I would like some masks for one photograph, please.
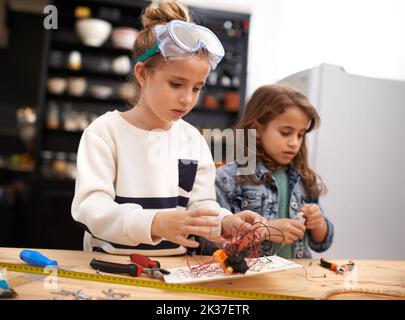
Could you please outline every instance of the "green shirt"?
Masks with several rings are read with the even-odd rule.
[[[274,179],[277,186],[278,192],[278,197],[279,199],[278,204],[278,208],[277,219],[289,218],[289,197],[288,182],[288,178],[287,173],[285,168],[281,168],[274,171],[272,175]],[[277,253],[278,256],[288,259],[292,259],[292,248],[291,244],[274,244],[274,248],[273,253]]]

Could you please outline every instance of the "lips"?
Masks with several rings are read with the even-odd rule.
[[[171,111],[177,116],[182,116],[186,114],[187,110],[185,109],[172,109]]]
[[[297,154],[294,152],[283,152],[283,156],[284,155],[287,157],[292,158]]]

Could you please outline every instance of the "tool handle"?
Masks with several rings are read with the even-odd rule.
[[[130,257],[131,261],[137,264],[139,264],[143,266],[143,267],[154,268],[160,268],[160,263],[157,261],[152,260],[145,256],[140,254],[131,254]]]
[[[123,264],[103,261],[95,259],[93,259],[90,263],[90,265],[93,269],[98,270],[102,272],[113,273],[117,273],[128,274],[134,277],[140,276],[142,272],[142,266],[134,264]]]
[[[53,260],[50,259],[39,252],[34,250],[22,250],[20,253],[20,258],[24,261],[30,265],[35,266],[43,267],[52,266],[56,266],[58,265],[57,261]]]

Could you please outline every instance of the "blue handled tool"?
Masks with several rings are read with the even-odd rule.
[[[22,250],[20,253],[20,258],[24,261],[30,265],[35,266],[44,267],[51,266],[55,266],[55,268],[58,264],[58,262],[50,259],[39,252],[34,250]]]

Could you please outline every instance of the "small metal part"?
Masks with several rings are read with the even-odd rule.
[[[128,297],[131,295],[124,293],[120,293],[114,292],[114,290],[110,288],[106,291],[102,291],[107,297],[108,299],[117,300],[123,299],[124,297]]]
[[[72,293],[74,297],[78,300],[91,300],[92,298],[92,297],[86,294],[80,289],[78,290],[77,291]]]
[[[73,296],[73,292],[63,289],[59,290],[61,291],[53,291],[50,293],[54,294],[68,296],[72,294]]]
[[[320,275],[322,274],[317,274],[319,275],[311,275],[312,278],[326,278],[326,274]]]

